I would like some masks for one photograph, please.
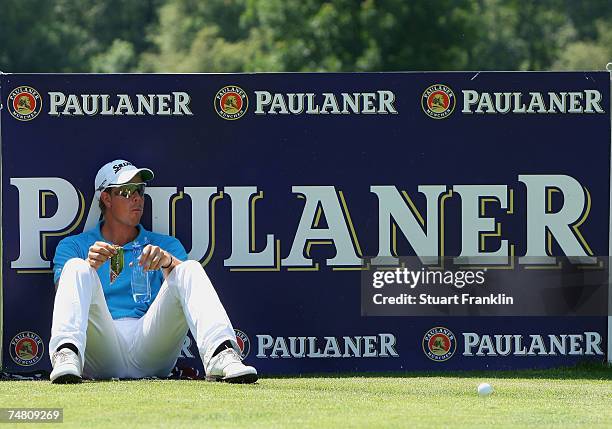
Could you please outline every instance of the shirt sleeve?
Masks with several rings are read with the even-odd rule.
[[[76,242],[70,237],[68,237],[60,241],[56,249],[54,257],[53,262],[54,283],[57,284],[64,266],[66,262],[73,258],[80,258],[85,259],[85,258]]]

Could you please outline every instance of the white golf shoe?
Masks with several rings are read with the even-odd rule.
[[[52,383],[61,384],[73,384],[82,382],[80,357],[70,349],[66,348],[62,348],[62,349],[53,353],[52,362],[53,369],[50,375],[50,379]]]
[[[211,381],[222,381],[230,383],[253,383],[257,381],[258,377],[256,369],[253,367],[244,365],[238,353],[232,348],[228,348],[219,353],[211,359],[206,370],[206,380]]]

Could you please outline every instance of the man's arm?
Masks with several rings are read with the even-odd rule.
[[[173,269],[181,263],[183,262],[168,252],[167,251],[163,251],[165,254],[165,258],[169,257],[171,258],[167,259],[167,263],[161,265],[161,267],[164,277],[166,277],[171,273]]]
[[[139,263],[145,270],[156,270],[161,269],[166,278],[176,266],[183,262],[168,251],[167,251],[156,245],[147,245],[143,250]]]
[[[89,247],[87,255],[81,255],[82,252],[74,242],[68,239],[63,239],[58,245],[54,259],[54,277],[55,289],[57,290],[58,283],[64,266],[69,259],[76,258],[80,258],[88,262],[90,266],[96,270],[103,264],[113,255],[117,252],[113,245],[100,241],[96,242]]]
[[[58,283],[64,266],[71,258],[80,258],[84,259],[86,257],[72,237],[68,237],[61,240],[56,248],[53,260],[53,268],[55,289],[57,290]]]
[[[88,262],[90,266],[96,270],[110,258],[117,253],[117,249],[112,245],[108,243],[101,241],[97,241],[89,248],[87,257],[86,261]]]

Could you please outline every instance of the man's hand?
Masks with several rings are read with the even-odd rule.
[[[140,258],[139,265],[143,267],[143,269],[152,271],[160,269],[162,267],[167,267],[172,261],[172,256],[167,252],[162,249],[158,246],[153,245],[149,244],[143,250],[142,255]]]
[[[100,241],[96,241],[89,249],[87,261],[90,266],[96,270],[110,258],[118,252],[114,247],[114,246],[108,243]]]

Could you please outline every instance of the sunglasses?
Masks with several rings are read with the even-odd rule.
[[[116,192],[113,192],[113,194],[129,199],[134,193],[138,193],[142,197],[144,196],[146,187],[145,183],[132,183],[112,188],[112,189],[116,189]]]

